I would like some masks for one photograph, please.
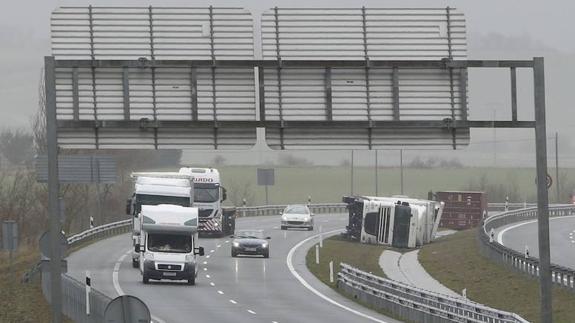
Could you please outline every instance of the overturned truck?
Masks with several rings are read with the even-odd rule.
[[[344,196],[343,200],[349,211],[349,221],[346,227],[346,233],[349,238],[363,243],[389,245],[399,248],[413,248],[421,246],[432,241],[435,237],[440,220],[444,204],[440,202],[408,198],[404,196],[381,197],[361,196]]]

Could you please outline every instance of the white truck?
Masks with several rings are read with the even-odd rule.
[[[221,236],[232,235],[235,229],[235,219],[236,211],[235,207],[223,207],[222,204],[227,198],[226,190],[221,184],[220,175],[218,169],[210,168],[182,167],[178,173],[193,177],[194,187],[194,206],[199,208],[199,229],[200,234]]]
[[[383,197],[361,196],[346,197],[342,200],[348,204],[349,216],[349,222],[346,228],[348,237],[363,243],[389,245],[400,248],[414,248],[429,243],[434,239],[444,206],[442,202],[417,199],[401,196]]]
[[[204,256],[204,248],[198,246],[198,209],[193,207],[185,207],[174,205],[165,205],[143,205],[140,214],[141,220],[141,233],[140,242],[135,249],[140,253],[139,266],[143,283],[148,284],[150,279],[159,280],[165,279],[172,280],[186,280],[189,285],[194,285],[198,271],[198,256]]]
[[[143,173],[134,173],[131,175],[135,182],[135,187],[133,195],[127,202],[127,206],[126,210],[127,214],[132,216],[132,223],[133,225],[132,236],[133,243],[135,247],[139,242],[141,226],[141,219],[139,215],[143,205],[151,205],[168,204],[189,207],[193,205],[193,180],[191,176],[174,172],[147,172]],[[132,264],[134,268],[138,268],[138,263],[139,253],[134,251],[132,257]]]

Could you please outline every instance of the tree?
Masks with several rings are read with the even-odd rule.
[[[0,152],[12,165],[30,165],[33,159],[34,154],[33,135],[25,130],[19,129],[15,130],[9,129],[5,129],[0,132]]]

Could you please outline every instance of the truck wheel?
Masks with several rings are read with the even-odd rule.
[[[138,268],[139,266],[139,262],[138,260],[133,258],[132,261],[132,267],[134,268]]]
[[[313,229],[313,225],[312,227],[308,227],[308,231],[313,231],[314,227]]]
[[[232,250],[231,252],[231,256],[234,257],[238,256],[237,255],[237,252],[236,252]]]
[[[149,284],[149,280],[148,276],[144,274],[142,277],[143,284]]]
[[[265,258],[269,258],[269,250],[267,250],[263,252],[263,257]]]
[[[193,276],[187,280],[187,284],[190,285],[195,285],[195,276]]]

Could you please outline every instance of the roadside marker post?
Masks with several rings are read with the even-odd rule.
[[[330,283],[333,283],[334,281],[334,273],[333,264],[333,260],[329,262],[329,271]]]
[[[86,271],[85,285],[86,309],[86,315],[90,316],[90,302],[91,282],[91,275],[90,271]]]
[[[322,248],[323,248],[323,239],[322,230],[322,226],[319,226],[319,247]]]
[[[316,245],[315,248],[315,258],[316,264],[319,264],[319,245]]]

